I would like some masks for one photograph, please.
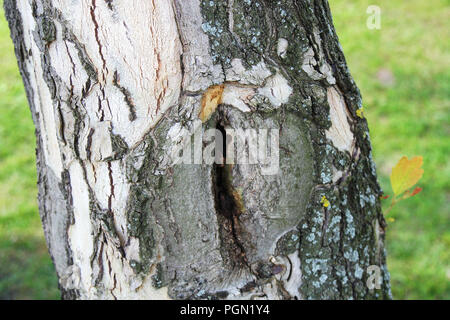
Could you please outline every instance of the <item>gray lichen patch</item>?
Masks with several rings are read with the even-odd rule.
[[[214,62],[222,64],[225,67],[229,67],[233,58],[242,58],[246,65],[250,66],[260,61],[260,57],[268,44],[267,42],[270,38],[265,12],[266,13],[264,1],[244,1],[240,0],[230,1],[211,1],[205,0],[201,2],[201,9],[204,20],[202,26],[203,31],[209,36],[212,56]]]
[[[302,237],[300,245],[300,249],[302,260],[302,272],[308,281],[303,282],[301,289],[302,295],[317,299],[325,298],[338,299],[389,298],[389,283],[383,280],[382,285],[383,291],[377,293],[367,289],[366,282],[368,277],[367,268],[373,264],[381,268],[385,263],[384,253],[377,250],[373,221],[382,219],[378,201],[365,202],[365,199],[370,199],[376,195],[371,187],[370,179],[367,175],[367,168],[364,160],[360,160],[357,165],[352,168],[344,182],[336,186],[322,187],[315,192],[308,210],[310,219],[306,219],[300,223]],[[320,200],[324,195],[329,200],[329,204],[326,208]],[[366,175],[367,179],[359,178]],[[387,277],[384,273],[383,279]]]
[[[160,263],[159,262],[156,266],[156,272],[152,277],[152,282],[154,287],[159,289],[160,288],[164,286],[164,276],[162,267]]]
[[[287,256],[295,252],[298,248],[300,240],[300,232],[296,229],[289,231],[282,236],[277,242],[277,244],[275,252],[276,255],[280,255]]]

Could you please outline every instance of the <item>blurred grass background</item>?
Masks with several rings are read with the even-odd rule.
[[[396,220],[390,224],[387,233],[388,265],[391,275],[394,299],[450,299],[450,169],[448,158],[450,151],[450,33],[450,0],[444,0],[372,0],[330,0],[335,25],[351,71],[363,95],[365,115],[369,122],[375,159],[381,184],[386,193],[392,194],[389,182],[390,171],[402,155],[424,157],[424,176],[418,185],[424,188],[421,194],[398,204],[388,215]],[[14,54],[7,24],[1,9],[0,20],[0,299],[59,299],[59,293],[54,269],[46,248],[37,208],[36,193],[35,144],[34,129]],[[369,30],[366,26],[368,5],[379,5],[382,11],[381,30]]]

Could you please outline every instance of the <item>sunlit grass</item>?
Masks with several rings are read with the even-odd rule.
[[[363,95],[365,114],[369,122],[374,155],[381,184],[386,193],[392,194],[389,182],[389,172],[402,155],[423,155],[425,174],[419,184],[425,190],[416,197],[400,203],[388,215],[396,219],[387,230],[388,266],[391,273],[393,294],[396,299],[415,299],[450,298],[450,213],[448,203],[450,199],[450,167],[447,160],[450,150],[450,67],[450,51],[448,39],[450,35],[448,25],[450,14],[449,2],[444,0],[426,1],[417,0],[403,1],[363,1],[331,0],[330,4],[339,37],[352,73]],[[380,30],[369,30],[366,26],[366,9],[368,5],[379,5],[382,11]],[[392,86],[384,86],[376,77],[380,69],[390,70],[396,80]]]

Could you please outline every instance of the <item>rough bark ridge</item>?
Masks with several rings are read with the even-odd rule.
[[[49,249],[55,265],[64,298],[79,299],[172,298],[176,299],[229,298],[312,299],[362,299],[390,297],[389,275],[386,269],[383,239],[385,225],[379,202],[381,191],[377,181],[366,120],[358,117],[356,111],[362,107],[360,94],[349,72],[336,35],[327,0],[246,0],[210,1],[188,0],[128,1],[85,0],[74,3],[67,0],[4,0],[4,6],[36,128],[39,208]],[[205,133],[208,128],[227,134],[232,129],[274,129],[279,134],[279,171],[265,175],[261,164],[174,164],[172,160],[184,146],[183,132]],[[201,123],[198,118],[207,89],[216,84],[221,91],[220,105]],[[369,289],[367,268],[373,264],[381,268],[381,289]],[[224,159],[231,159],[234,150],[225,148]],[[203,136],[203,146],[213,142]]]

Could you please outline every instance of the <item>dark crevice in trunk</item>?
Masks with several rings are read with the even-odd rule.
[[[223,257],[230,263],[233,268],[244,268],[248,266],[245,249],[240,239],[240,235],[242,232],[239,221],[239,217],[242,212],[242,207],[237,198],[236,193],[232,185],[232,164],[226,164],[226,131],[223,122],[218,121],[216,127],[217,130],[221,132],[223,139],[216,138],[216,143],[221,143],[222,145],[217,147],[215,151],[221,150],[222,154],[216,155],[216,161],[213,165],[213,186],[214,190],[215,207],[218,218],[222,246],[226,251],[226,257]],[[222,163],[218,163],[217,159],[223,159]]]

